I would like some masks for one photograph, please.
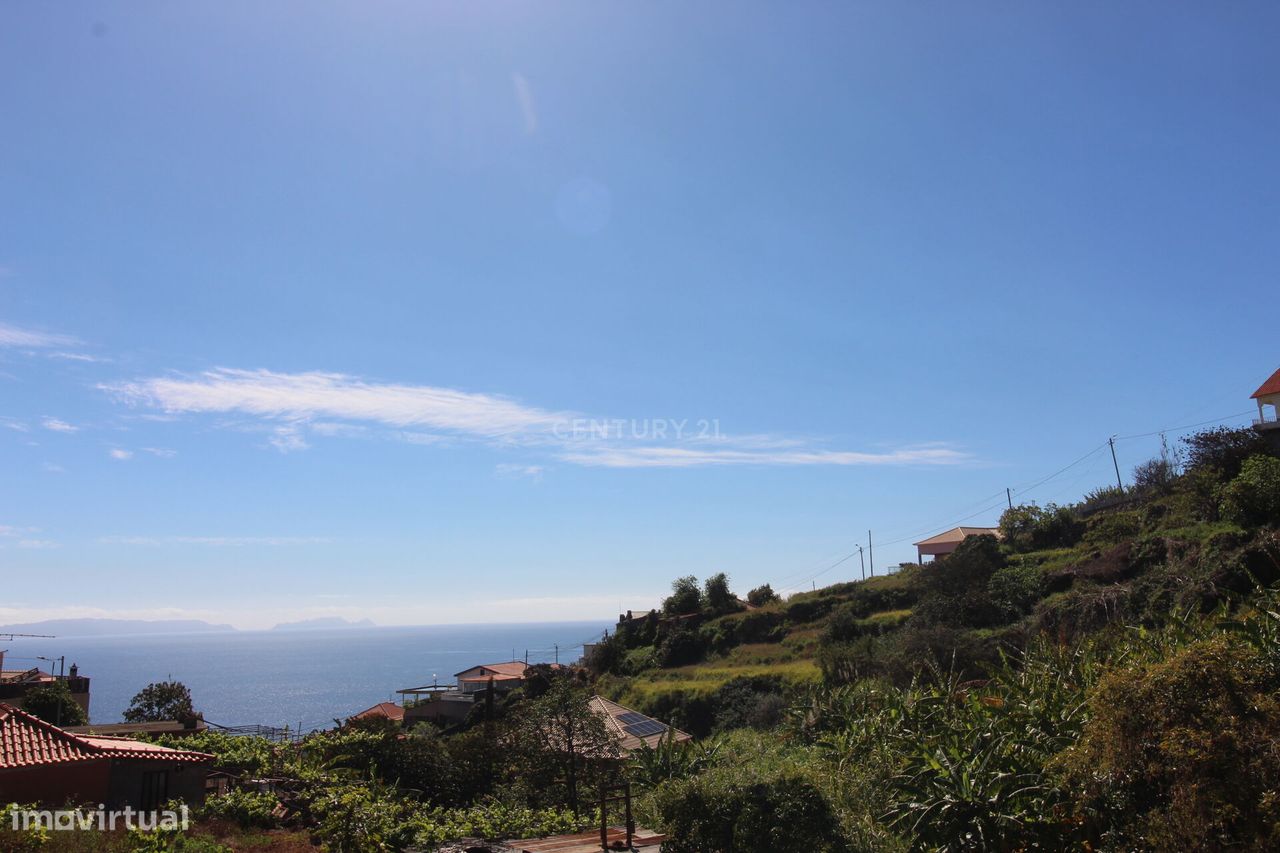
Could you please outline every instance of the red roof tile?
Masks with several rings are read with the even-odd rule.
[[[211,761],[213,756],[203,753],[173,749],[119,737],[85,736],[72,734],[12,706],[0,702],[0,768],[10,768],[76,762],[105,758],[160,758],[183,762]]]
[[[353,715],[352,719],[384,718],[399,722],[403,720],[405,712],[403,707],[391,702],[382,702],[365,710]]]
[[[1280,394],[1280,369],[1278,369],[1251,396],[1251,400],[1264,396]]]

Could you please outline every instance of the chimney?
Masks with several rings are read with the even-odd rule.
[[[3,671],[4,655],[5,657],[6,650],[0,650],[0,671]]]

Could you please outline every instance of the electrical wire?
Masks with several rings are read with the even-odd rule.
[[[1116,436],[1116,440],[1124,440],[1148,437],[1208,425],[1221,423],[1241,417],[1255,414],[1253,409],[1211,420],[1180,426],[1170,427],[1145,433],[1120,436]]]

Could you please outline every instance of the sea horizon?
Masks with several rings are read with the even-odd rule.
[[[90,678],[90,722],[98,725],[119,722],[132,697],[150,682],[178,680],[190,687],[196,710],[216,726],[262,725],[313,732],[380,702],[400,700],[396,690],[434,683],[451,684],[455,673],[475,664],[527,659],[529,663],[571,662],[581,657],[583,644],[594,640],[614,625],[612,619],[551,622],[467,623],[414,626],[372,626],[283,630],[249,629],[171,633],[16,638],[6,644],[8,668],[37,665],[46,670],[53,664],[41,658],[64,658],[67,670],[75,663],[80,674]]]

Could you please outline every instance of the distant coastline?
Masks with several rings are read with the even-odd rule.
[[[200,620],[133,620],[102,618],[78,618],[49,620],[0,626],[0,633],[6,633],[62,636],[116,636],[146,634],[211,633],[233,632],[238,629],[228,624],[215,624]]]
[[[103,618],[73,618],[0,625],[0,633],[85,637],[237,632],[241,630],[232,625],[192,619],[174,620],[138,620]],[[270,631],[289,631],[363,629],[379,627],[371,619],[349,620],[339,617],[320,617],[276,624]]]

